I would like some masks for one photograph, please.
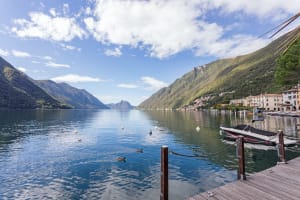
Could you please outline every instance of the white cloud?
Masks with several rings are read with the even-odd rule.
[[[214,55],[218,57],[233,57],[239,55],[248,54],[246,53],[252,52],[266,45],[270,42],[270,39],[265,39],[243,35],[236,35],[229,39],[222,39],[213,43],[205,45],[209,45],[209,48],[197,48],[196,53],[196,55]]]
[[[56,12],[55,8],[51,8],[49,11],[50,14],[54,17],[56,17]]]
[[[46,62],[46,66],[57,68],[70,68],[70,65],[66,64],[60,64],[52,62],[48,62],[47,64]]]
[[[1,49],[0,50],[0,56],[8,56],[9,54],[9,52],[5,50]]]
[[[150,1],[125,1],[120,0],[116,1],[97,1],[94,18],[90,17],[84,20],[88,29],[98,41],[105,43],[111,43],[121,45],[128,45],[136,47],[147,47],[151,56],[162,58],[175,54],[183,50],[193,48],[203,40],[216,40],[222,32],[222,28],[213,23],[209,24],[203,21],[196,21],[196,18],[200,16],[202,10],[198,10],[197,4],[192,1],[162,1],[158,0]],[[207,35],[204,39],[203,35]]]
[[[45,56],[41,58],[44,58],[42,59],[48,60],[52,60],[53,58],[49,56]]]
[[[21,51],[16,50],[12,50],[12,55],[16,57],[26,58],[27,57],[31,57],[31,55],[29,53]]]
[[[120,57],[122,54],[121,50],[119,49],[121,48],[117,48],[113,49],[108,49],[103,53],[108,56]]]
[[[131,89],[138,88],[138,86],[133,84],[118,84],[117,87],[126,88]]]
[[[263,18],[269,20],[273,20],[275,16],[285,17],[300,11],[300,0],[277,0],[255,1],[235,0],[237,1],[221,0],[181,0],[163,1],[159,0],[145,1],[125,1],[121,0],[109,1],[96,0],[95,8],[91,13],[95,14],[84,19],[86,27],[96,40],[105,44],[126,45],[137,48],[146,49],[152,57],[164,58],[186,50],[193,50],[198,55],[202,55],[225,56],[242,53],[248,53],[261,47],[269,42],[268,40],[257,39],[250,35],[235,35],[228,37],[228,24],[224,25],[214,23],[207,19],[208,13],[214,12],[214,15],[223,14],[235,14],[239,11],[241,15]],[[245,45],[236,43],[236,38],[244,38],[238,41],[243,41],[248,38],[256,40],[253,43],[246,41]],[[247,51],[246,45],[250,45]],[[222,50],[221,45],[225,45]],[[217,47],[216,51],[213,47]]]
[[[213,8],[219,8],[223,11],[227,13],[230,13],[240,11],[244,12],[245,14],[257,16],[261,18],[264,17],[274,17],[279,15],[284,16],[285,19],[287,15],[295,14],[299,12],[300,6],[300,1],[298,0],[271,0],[257,1],[237,0],[233,1],[227,0],[204,0]]]
[[[74,50],[81,51],[81,48],[76,47],[71,45],[67,45],[62,43],[62,44],[59,45],[65,50]]]
[[[64,4],[63,5],[63,11],[64,15],[68,14],[70,9],[69,6],[70,5],[66,3]]]
[[[147,89],[154,90],[158,90],[164,87],[167,87],[167,83],[164,82],[156,79],[152,77],[141,77],[141,81],[142,80],[144,84],[148,85]]]
[[[22,19],[17,19],[13,21],[16,26],[11,29],[13,33],[22,38],[27,37],[38,38],[47,40],[60,41],[69,41],[77,37],[81,39],[87,36],[87,34],[80,26],[76,24],[75,18],[61,17],[50,16],[40,12],[32,12],[28,15],[30,16],[30,20]]]
[[[20,71],[25,73],[25,72],[28,70],[23,67],[18,67],[17,69]]]
[[[67,82],[71,83],[88,82],[97,82],[104,81],[98,78],[95,78],[87,76],[83,76],[75,74],[67,74],[67,75],[55,77],[50,80],[52,80],[56,82]]]

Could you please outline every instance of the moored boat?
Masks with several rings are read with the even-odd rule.
[[[241,124],[234,127],[220,127],[220,134],[225,138],[223,139],[235,140],[239,136],[244,136],[244,141],[248,143],[259,144],[271,146],[275,146],[278,142],[278,138],[277,133],[269,131],[258,129],[248,125]],[[290,146],[295,145],[297,141],[285,138],[284,137],[284,142],[285,146]]]

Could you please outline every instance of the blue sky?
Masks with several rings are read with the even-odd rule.
[[[234,0],[172,0],[168,1],[158,0],[116,0],[112,1],[90,0],[41,1],[35,0],[0,0],[0,55],[16,67],[35,79],[49,79],[59,82],[64,81],[78,88],[85,89],[105,103],[115,103],[122,99],[130,101],[133,105],[137,105],[161,88],[170,84],[196,66],[203,65],[220,58],[232,57],[251,52],[268,44],[271,40],[266,36],[259,36],[300,11],[300,0],[294,0]],[[288,27],[287,31],[299,25],[299,19]]]

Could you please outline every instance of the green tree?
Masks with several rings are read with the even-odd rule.
[[[283,86],[292,86],[297,84],[300,78],[300,39],[298,38],[287,50],[286,52],[277,59],[276,66],[275,78],[277,83]]]

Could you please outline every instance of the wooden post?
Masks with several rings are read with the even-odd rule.
[[[278,133],[278,150],[279,162],[282,163],[286,163],[285,154],[284,142],[283,131],[279,130]]]
[[[168,200],[168,147],[166,146],[162,146],[161,149],[161,189],[160,200]]]
[[[244,140],[243,136],[239,136],[237,139],[237,149],[238,165],[238,169],[237,174],[238,172],[237,176],[238,180],[246,180],[245,170],[245,166],[244,149]]]

